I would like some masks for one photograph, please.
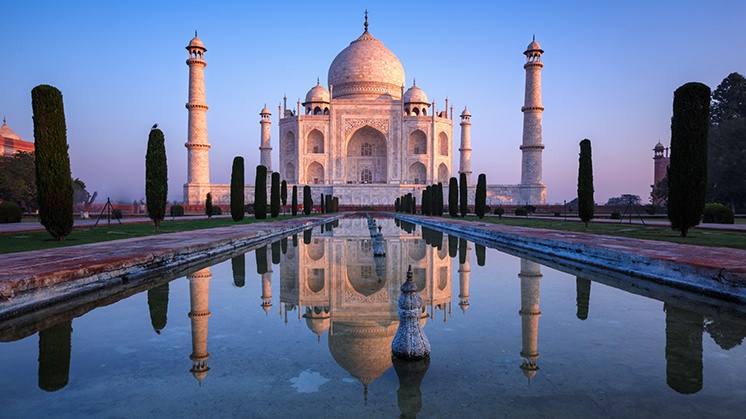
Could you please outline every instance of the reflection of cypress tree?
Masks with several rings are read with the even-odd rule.
[[[168,302],[169,296],[169,284],[167,283],[162,285],[148,290],[147,298],[150,315],[151,323],[155,332],[158,334],[166,327],[167,321]]]
[[[440,231],[435,230],[437,231],[434,231],[434,238],[435,246],[436,246],[438,250],[442,250],[443,244],[443,233]]]
[[[449,234],[448,236],[449,256],[449,257],[453,258],[457,257],[458,251],[458,241],[457,237]]]
[[[459,238],[458,244],[459,246],[458,250],[459,254],[459,263],[462,264],[466,263],[467,257],[467,242],[464,238]]]
[[[72,319],[39,332],[39,350],[38,385],[40,389],[50,392],[56,391],[65,387],[68,383],[69,377],[71,346]]]
[[[588,316],[589,309],[589,305],[591,286],[591,281],[580,277],[576,277],[576,297],[577,311],[576,315],[578,319],[582,320],[586,320]]]
[[[706,330],[717,344],[724,350],[729,350],[742,344],[744,337],[746,337],[746,324],[740,323],[726,319],[709,320],[705,326]]]
[[[326,223],[326,230],[330,232],[332,231],[334,226],[333,227],[333,222],[330,222]]]
[[[313,230],[309,229],[303,232],[303,243],[307,245],[311,243],[312,231]]]
[[[241,254],[231,259],[232,271],[233,275],[234,285],[239,288],[245,286],[245,254]]]
[[[421,232],[423,240],[425,241],[426,245],[432,245],[432,231],[429,227],[422,226],[421,228]]]
[[[255,250],[256,263],[257,269],[257,273],[261,275],[268,272],[267,255],[267,246],[263,246]]]
[[[285,237],[280,240],[282,254],[284,255],[287,253],[288,243],[288,239],[289,238]]]
[[[276,265],[280,264],[281,258],[281,246],[279,241],[274,241],[271,245],[271,249],[272,265]]]
[[[298,246],[298,236],[297,234],[293,234],[292,237],[292,244],[294,248],[297,248]]]
[[[664,303],[664,309],[666,316],[666,376],[669,387],[682,394],[694,394],[702,389],[703,383],[702,343],[703,323],[703,315],[692,312]]]
[[[481,266],[485,266],[486,260],[486,247],[480,244],[475,244],[475,250],[477,261],[478,266],[483,267]]]
[[[395,221],[395,225],[398,227],[400,227],[400,220],[397,218],[395,218],[394,221]]]
[[[339,225],[339,219],[335,219],[333,222],[333,226],[336,227],[340,226]],[[337,209],[336,211],[338,211]]]
[[[430,361],[429,357],[418,361],[402,360],[395,357],[392,359],[395,371],[399,380],[399,388],[397,392],[398,406],[401,414],[400,418],[416,418],[417,413],[422,409],[422,399],[421,384],[428,370]]]

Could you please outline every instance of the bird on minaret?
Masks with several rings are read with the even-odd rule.
[[[152,127],[151,129],[153,129],[151,130],[157,129],[158,125],[156,122]]]

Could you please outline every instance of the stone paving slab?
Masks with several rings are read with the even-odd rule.
[[[0,318],[9,311],[13,311],[17,301],[26,304],[41,303],[47,296],[42,293],[31,301],[19,301],[22,294],[50,289],[56,293],[75,292],[69,289],[70,283],[75,283],[74,287],[81,288],[91,283],[125,275],[139,274],[155,268],[174,267],[188,263],[195,263],[225,252],[248,246],[255,242],[281,237],[342,217],[336,214],[230,226],[184,232],[170,233],[61,248],[14,253],[0,258]]]
[[[746,302],[746,250],[700,246],[555,230],[522,227],[462,220],[442,217],[413,216],[397,214],[398,218],[487,243],[491,245],[544,254],[555,258],[615,271],[631,276],[735,301]]]

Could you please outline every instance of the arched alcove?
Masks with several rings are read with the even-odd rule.
[[[427,177],[427,170],[424,164],[420,162],[416,162],[409,166],[408,176],[409,182],[415,184],[425,184]]]
[[[438,171],[437,180],[444,185],[447,186],[450,177],[450,173],[446,164],[442,163],[438,166]]]
[[[422,130],[416,130],[409,135],[409,154],[414,155],[427,154],[427,136]]]
[[[443,156],[448,156],[449,154],[448,149],[449,151],[449,139],[446,133],[442,132],[440,132],[439,137],[439,154]]]
[[[318,129],[314,129],[307,134],[306,145],[306,154],[315,154],[324,153],[324,136]]]
[[[313,184],[324,184],[324,167],[320,163],[316,162],[311,162],[306,171],[306,183]]]
[[[387,167],[387,143],[385,135],[381,132],[369,126],[364,126],[353,133],[347,144],[346,151],[346,183],[360,183],[363,176],[363,172],[367,170],[365,179],[370,179],[370,183],[386,183],[388,174]],[[370,172],[370,177],[367,176],[367,172]]]

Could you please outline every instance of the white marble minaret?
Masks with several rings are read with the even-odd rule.
[[[520,353],[522,360],[521,368],[529,379],[533,377],[538,369],[537,360],[539,356],[538,349],[538,332],[539,318],[541,314],[539,307],[540,295],[540,287],[542,275],[540,264],[525,259],[521,259],[519,276],[521,283],[521,307],[519,313],[522,325],[522,349]]]
[[[272,153],[271,141],[270,136],[271,114],[266,104],[260,113],[261,137],[261,141],[259,149],[260,151],[260,164],[267,168],[267,174],[270,175],[272,171],[271,167]]]
[[[459,150],[460,152],[460,160],[459,173],[466,173],[467,185],[471,185],[471,173],[472,175],[471,166],[471,148],[470,141],[471,115],[467,108],[465,108],[461,115],[461,142]]]
[[[523,67],[526,71],[525,94],[525,102],[521,110],[524,114],[523,132],[521,149],[522,153],[521,182],[520,204],[543,205],[546,201],[546,188],[542,179],[542,154],[544,147],[542,143],[542,113],[544,109],[541,94],[541,70],[543,66],[541,59],[543,51],[535,38],[528,46],[524,54],[528,58]]]
[[[189,67],[189,93],[187,106],[188,114],[188,139],[185,145],[188,151],[188,165],[187,182],[184,186],[184,203],[189,204],[202,204],[210,190],[209,158],[208,153],[209,147],[206,113],[208,109],[205,96],[204,70],[207,62],[203,58],[206,48],[195,32],[195,36],[186,48],[189,53],[189,58],[186,62]]]
[[[187,276],[190,287],[190,311],[188,315],[191,320],[192,342],[192,354],[189,356],[192,361],[192,368],[189,370],[200,383],[206,376],[210,369],[207,364],[210,355],[207,350],[208,330],[208,320],[210,316],[209,305],[209,293],[210,281],[212,277],[209,266]]]

